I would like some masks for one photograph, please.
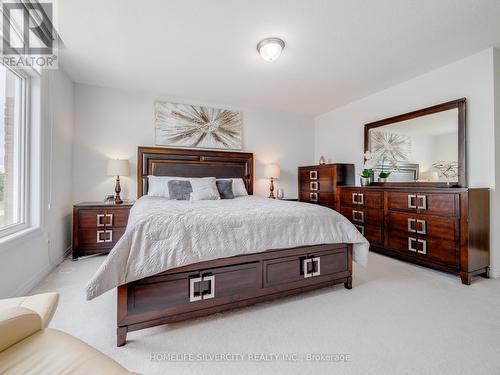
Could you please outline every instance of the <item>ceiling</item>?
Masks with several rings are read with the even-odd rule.
[[[149,92],[185,100],[202,101],[238,107],[262,108],[317,115],[492,46],[500,46],[500,0],[494,0],[261,0],[147,0],[65,0],[58,2],[58,23],[60,34],[66,47],[61,54],[62,65],[75,82]],[[260,39],[275,36],[284,39],[287,45],[280,59],[272,63],[262,61],[255,48]]]

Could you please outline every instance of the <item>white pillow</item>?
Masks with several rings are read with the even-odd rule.
[[[232,180],[232,188],[234,196],[234,197],[243,196],[249,196],[242,178],[235,178],[233,179],[218,179],[221,180]]]
[[[191,179],[182,177],[162,176],[158,176],[148,175],[148,196],[152,196],[163,197],[170,199],[168,188],[168,181],[175,180],[189,180]]]
[[[208,177],[206,178],[198,178],[190,179],[191,186],[193,191],[191,194],[191,200],[195,201],[200,200],[220,200],[220,195],[217,188],[216,183],[216,177]]]

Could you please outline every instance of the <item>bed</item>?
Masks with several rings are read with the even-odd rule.
[[[330,209],[306,203],[273,200],[253,196],[253,157],[252,153],[139,147],[137,161],[138,199],[132,208],[126,231],[87,286],[87,298],[91,299],[117,286],[117,346],[125,345],[127,332],[207,315],[285,296],[342,283],[349,290],[352,286],[352,259],[362,264],[367,263],[368,242],[346,218]],[[249,196],[215,201],[177,201],[148,196],[148,175],[186,177],[215,177],[223,179],[242,178]]]

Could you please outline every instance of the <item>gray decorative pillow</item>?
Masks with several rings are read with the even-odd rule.
[[[170,199],[177,200],[189,200],[191,192],[193,191],[190,181],[174,180],[170,180],[168,183],[168,187],[169,195]]]
[[[234,195],[232,186],[233,182],[232,180],[217,180],[216,183],[217,188],[219,192],[221,199],[233,199]]]

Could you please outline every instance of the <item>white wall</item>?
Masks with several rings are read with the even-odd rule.
[[[433,152],[433,160],[438,161],[438,160],[453,161],[451,160],[457,161],[458,159],[457,153],[458,147],[458,137],[456,133],[448,133],[440,135],[435,138],[435,146]]]
[[[495,216],[495,175],[499,178],[500,171],[495,174],[495,149],[493,81],[493,48],[482,52],[354,102],[315,118],[315,158],[324,155],[333,162],[356,162],[357,172],[362,168],[363,150],[363,136],[364,124],[385,118],[463,97],[467,98],[468,179],[470,187],[488,187],[492,189],[491,221],[492,261],[492,270],[495,275],[500,275],[500,217]],[[500,145],[500,135],[497,139],[497,145]]]
[[[433,157],[433,151],[435,148],[435,141],[434,137],[430,136],[411,136],[411,155],[408,161],[412,163],[418,163],[419,165],[420,171],[427,171],[432,169],[432,163],[436,161]]]
[[[495,192],[493,204],[495,213],[500,213],[500,50],[494,48],[494,97],[495,119],[495,134],[494,138],[495,142],[495,179],[496,181],[495,186],[499,187]],[[498,251],[491,253],[492,259],[491,263],[495,269],[496,274],[498,275],[500,268],[500,255]],[[500,217],[497,215],[495,219],[496,221],[495,226],[492,225],[492,229],[496,232],[500,232]],[[495,241],[498,241],[499,234],[498,234]],[[498,246],[499,241],[494,244]]]
[[[39,209],[34,218],[37,226],[24,235],[11,239],[1,239],[0,244],[0,298],[25,294],[45,277],[55,266],[61,262],[66,251],[70,248],[71,236],[71,173],[73,114],[73,84],[62,69],[54,71],[46,71],[40,80],[33,80],[35,85],[40,88],[42,95],[38,92],[35,99],[31,104],[38,120],[33,122],[34,130],[32,134],[35,138],[39,134],[42,142],[33,148],[32,163],[34,177],[30,182],[34,204],[39,204]]]
[[[131,175],[122,179],[123,198],[136,199],[136,155],[138,146],[154,146],[154,100],[170,100],[202,105],[227,107],[216,103],[203,103],[169,98],[148,93],[131,92],[85,85],[75,84],[75,119],[73,165],[74,202],[103,199],[105,194],[112,194],[114,189],[113,178],[106,176],[106,164],[108,158],[126,158],[131,160]],[[283,188],[287,197],[297,197],[297,167],[313,163],[314,134],[313,129],[313,118],[302,115],[271,111],[234,108],[243,111],[243,151],[255,152],[255,179],[254,192],[258,195],[268,195],[269,182],[262,178],[262,166],[268,163],[278,163],[281,167],[281,177],[277,184]]]

